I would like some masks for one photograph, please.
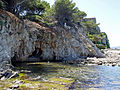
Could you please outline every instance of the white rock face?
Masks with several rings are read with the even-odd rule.
[[[4,22],[2,23],[4,24],[0,24],[0,62],[7,60],[8,61],[12,59],[13,61],[16,60],[24,61],[27,60],[28,56],[31,55],[37,55],[40,59],[45,60],[66,60],[78,58],[82,56],[90,56],[103,57],[102,53],[99,50],[93,43],[82,34],[83,30],[83,28],[81,27],[66,29],[56,26],[51,29],[46,27],[44,27],[36,23],[30,21],[24,20],[26,21],[21,21],[16,17],[12,14],[8,12],[4,11],[0,11],[0,21]]]

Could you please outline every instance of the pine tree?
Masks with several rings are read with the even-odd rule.
[[[62,24],[62,27],[65,23],[68,24],[70,24],[72,22],[79,22],[85,15],[86,17],[86,13],[85,12],[81,12],[77,7],[75,7],[76,4],[72,2],[74,1],[71,0],[56,0],[53,7],[54,9],[55,14],[55,18],[57,19],[61,26]]]

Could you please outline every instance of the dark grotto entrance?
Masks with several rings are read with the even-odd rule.
[[[37,62],[42,61],[42,56],[41,58],[42,52],[43,51],[39,48],[35,48],[35,51],[30,55],[29,55],[27,59],[23,61],[24,60],[20,60],[16,52],[13,57],[11,59],[11,63],[14,67],[15,66],[20,63],[29,62]]]
[[[14,66],[16,66],[18,61],[17,60],[18,57],[16,51],[14,55],[11,59],[11,64]]]
[[[42,61],[42,57],[41,56],[43,51],[39,48],[35,48],[35,51],[30,55],[29,56],[27,60],[25,61],[29,62],[33,62]]]

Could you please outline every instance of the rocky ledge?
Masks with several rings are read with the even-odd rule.
[[[102,50],[102,51],[106,57],[104,58],[88,58],[90,61],[90,59],[93,60],[89,63],[94,64],[101,65],[114,66],[120,66],[120,50],[118,49],[104,49],[106,50]]]
[[[120,50],[118,49],[104,49],[103,51],[102,49],[102,53],[106,56],[103,58],[89,57],[86,58],[88,59],[83,59],[79,58],[75,60],[68,60],[70,61],[64,60],[63,63],[74,64],[75,64],[79,66],[80,65],[98,65],[113,66],[120,66]]]

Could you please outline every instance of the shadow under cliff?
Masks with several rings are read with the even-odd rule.
[[[16,66],[15,64],[16,69],[20,71],[21,73],[25,73],[29,75],[29,76],[34,78],[38,76],[45,77],[51,77],[55,75],[53,74],[57,74],[56,73],[60,71],[58,70],[64,70],[64,67],[61,67],[62,63],[58,63],[54,62],[50,63],[51,62],[36,62],[32,63],[34,62],[30,63],[25,62],[23,63],[16,63]]]

